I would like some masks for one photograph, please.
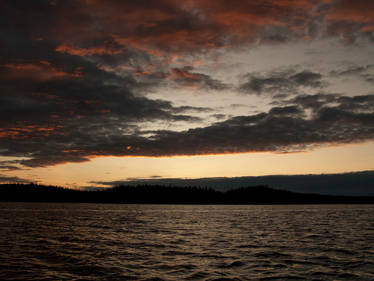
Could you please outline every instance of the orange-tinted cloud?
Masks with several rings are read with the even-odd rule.
[[[328,15],[328,19],[332,20],[349,21],[361,23],[368,23],[373,25],[374,21],[374,1],[368,0],[350,1],[352,0],[342,0],[335,5],[330,8]]]
[[[261,1],[247,0],[190,0],[186,1],[168,0],[144,0],[134,1],[126,0],[122,1],[108,0],[81,0],[79,1],[69,1],[64,4],[58,2],[45,8],[50,16],[51,23],[43,26],[46,34],[39,34],[34,38],[51,38],[57,42],[56,51],[64,53],[81,56],[104,55],[121,55],[122,49],[104,43],[111,40],[123,48],[134,48],[151,56],[164,57],[205,52],[219,48],[229,48],[234,45],[281,42],[285,40],[314,40],[319,33],[309,31],[316,27],[316,21],[322,30],[337,21],[361,23],[360,29],[345,27],[345,33],[363,33],[373,30],[373,1],[369,0],[352,1],[346,0],[335,1],[329,0],[265,0]],[[326,36],[340,36],[341,31],[334,32],[330,28]],[[37,12],[31,10],[29,14]]]
[[[317,20],[323,30],[324,25],[329,26],[330,22],[339,21],[354,22],[364,24],[359,30],[353,29],[345,29],[352,33],[370,31],[373,25],[373,1],[369,0],[352,1],[348,0],[333,1],[329,0],[265,0],[261,1],[247,0],[191,0],[187,1],[167,0],[116,1],[112,0],[83,0],[77,1],[57,2],[53,5],[45,4],[46,20],[51,22],[43,24],[43,29],[34,38],[47,38],[57,41],[56,51],[81,56],[104,55],[116,55],[122,51],[103,44],[107,40],[112,40],[123,46],[138,49],[152,56],[170,56],[176,53],[206,52],[208,50],[240,44],[249,44],[261,42],[269,43],[274,28],[281,28],[285,39],[312,40],[315,36],[309,32],[311,26]],[[19,24],[26,24],[31,14],[38,13],[37,6],[35,9],[21,15],[25,16]],[[327,35],[337,36],[331,32]]]
[[[30,78],[37,80],[46,80],[54,78],[77,78],[82,77],[82,73],[80,69],[77,69],[73,72],[68,72],[61,69],[44,60],[37,62],[23,62],[7,63],[0,66],[0,68],[3,68],[5,74],[3,75],[2,79],[6,80],[9,79],[17,79],[25,77]]]
[[[184,69],[172,69],[170,74],[169,79],[176,79],[174,80],[183,79],[194,80],[199,81],[200,79],[200,77],[196,74],[194,74]]]
[[[41,126],[37,125],[25,125],[19,124],[23,126],[19,127],[4,128],[0,129],[0,138],[18,139],[19,140],[25,139],[29,139],[31,134],[33,139],[41,139],[49,137],[53,135],[62,134],[61,128],[62,129],[61,125],[57,125],[53,127],[52,126],[46,127]]]
[[[189,90],[205,89],[208,90],[224,90],[228,88],[228,86],[220,81],[213,78],[205,74],[200,73],[192,72],[194,70],[190,67],[186,67],[184,68],[175,68],[171,69],[169,73],[167,74],[165,78],[176,83],[177,85]]]
[[[327,32],[327,36],[337,36],[341,38],[343,42],[348,42],[346,43],[354,42],[356,38],[361,35],[366,35],[372,36],[371,33],[374,29],[374,2],[370,0],[351,1],[347,0],[340,0],[335,5],[331,5],[328,11],[326,18]]]
[[[63,45],[58,46],[56,49],[57,52],[67,53],[73,55],[83,56],[102,55],[114,55],[119,54],[123,52],[122,50],[117,50],[115,49],[102,46],[98,47],[84,48],[79,48],[63,44]]]
[[[279,26],[294,29],[294,26],[304,26],[309,19],[309,11],[316,7],[318,2],[302,0],[301,1],[283,0],[251,1],[253,0],[229,1],[218,0],[180,1],[171,0],[155,1],[107,1],[98,0],[75,2],[72,13],[68,15],[67,7],[63,7],[50,30],[50,35],[63,43],[56,50],[82,55],[105,54],[118,50],[109,50],[100,46],[81,48],[74,48],[67,43],[72,40],[83,43],[100,40],[100,38],[114,38],[116,42],[122,45],[139,49],[151,55],[159,56],[166,55],[171,51],[178,53],[189,52],[199,52],[219,47],[231,46],[231,44],[255,42],[266,26]]]

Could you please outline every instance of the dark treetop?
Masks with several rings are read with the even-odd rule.
[[[349,203],[370,204],[374,203],[374,196],[334,196],[315,194],[298,193],[270,188],[266,186],[260,186],[244,187],[223,192],[208,188],[196,187],[149,186],[148,185],[136,186],[122,186],[94,191],[90,190],[76,190],[52,186],[47,186],[32,184],[4,184],[0,186],[0,201],[39,202],[84,202],[107,203],[172,204],[340,204]]]

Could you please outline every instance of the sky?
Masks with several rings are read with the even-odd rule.
[[[138,179],[228,177],[297,174],[341,173],[374,169],[374,0],[230,0],[136,0],[55,0],[51,1],[3,0],[0,17],[0,182],[34,182],[74,187],[95,186],[99,183]]]

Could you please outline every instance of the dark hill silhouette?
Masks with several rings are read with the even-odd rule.
[[[192,187],[178,187],[149,185],[135,186],[122,186],[100,190],[93,191],[83,190],[76,190],[52,186],[47,186],[32,184],[4,184],[0,186],[0,201],[27,202],[77,202],[108,203],[128,203],[161,204],[341,204],[345,203],[364,204],[374,204],[374,197],[335,196],[312,194],[298,193],[270,188],[266,186],[257,186],[240,188],[222,192],[210,188]]]
[[[127,186],[150,185],[176,186],[180,187],[193,186],[200,186],[209,187],[219,191],[226,191],[232,189],[248,186],[270,186],[279,189],[291,191],[299,193],[312,193],[328,195],[347,196],[374,196],[374,170],[370,171],[350,172],[345,173],[329,174],[280,175],[255,176],[233,177],[216,177],[191,179],[171,178],[156,178],[108,181],[91,182],[102,186],[113,187],[123,185]]]

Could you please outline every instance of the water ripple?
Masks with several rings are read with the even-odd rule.
[[[374,205],[296,206],[206,206],[75,204],[0,203],[0,280],[166,280],[203,280],[207,281],[264,280],[374,280]]]

